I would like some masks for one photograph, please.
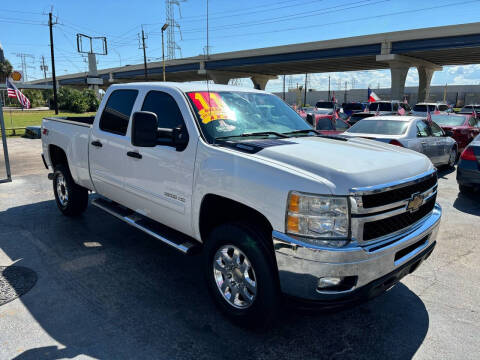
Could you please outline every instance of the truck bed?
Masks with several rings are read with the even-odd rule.
[[[94,121],[95,117],[93,116],[84,116],[82,117],[51,117],[43,118],[46,120],[63,122],[65,123],[69,123],[73,125],[86,126],[91,127]]]

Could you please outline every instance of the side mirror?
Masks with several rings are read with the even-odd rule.
[[[140,147],[155,147],[157,144],[157,137],[158,119],[156,114],[152,112],[141,111],[133,113],[132,122],[131,141],[132,145]]]
[[[184,126],[179,126],[181,127],[174,128],[172,132],[172,136],[173,144],[175,147],[177,151],[182,151],[187,147],[189,139],[188,132],[186,131]]]

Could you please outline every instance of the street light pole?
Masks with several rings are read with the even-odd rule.
[[[164,47],[164,31],[168,28],[169,24],[167,23],[166,23],[162,26],[161,30],[162,40],[162,53],[163,71],[163,82],[165,82],[166,81],[165,66]]]

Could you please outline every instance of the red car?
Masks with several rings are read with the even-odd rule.
[[[472,115],[441,114],[443,115],[432,115],[432,120],[440,126],[445,131],[446,135],[455,139],[458,145],[458,153],[461,153],[464,149],[480,132],[478,120]]]

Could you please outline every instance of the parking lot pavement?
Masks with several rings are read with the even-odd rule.
[[[31,174],[26,170],[11,183],[0,184],[0,267],[13,265],[34,270],[37,282],[24,296],[0,306],[0,359],[37,359],[77,358],[140,359],[317,359],[321,358],[436,359],[477,359],[480,352],[480,274],[478,268],[480,253],[480,195],[467,198],[458,194],[454,172],[441,171],[439,182],[439,201],[444,211],[437,247],[431,257],[415,272],[387,293],[369,302],[342,311],[308,313],[288,308],[283,310],[276,326],[267,332],[246,331],[233,326],[217,312],[209,298],[200,271],[200,255],[188,257],[182,255],[92,206],[79,219],[70,219],[60,215],[53,200],[51,182],[46,179],[46,171],[39,166],[38,147],[31,146]],[[3,275],[20,290],[26,290],[29,277],[11,276]]]

